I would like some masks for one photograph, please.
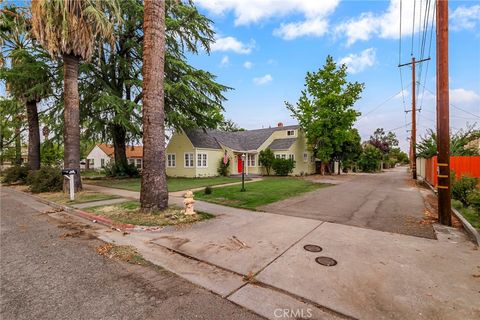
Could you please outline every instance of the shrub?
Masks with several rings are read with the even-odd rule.
[[[473,191],[467,196],[468,203],[469,202],[471,207],[473,207],[473,208],[477,214],[478,215],[480,216],[480,190],[478,189],[477,189]]]
[[[135,165],[131,164],[127,164],[126,166],[118,165],[113,161],[109,161],[103,169],[105,173],[106,176],[111,177],[137,177],[139,176],[139,172]]]
[[[260,151],[259,156],[259,163],[266,168],[267,175],[270,175],[270,170],[273,166],[273,163],[275,159],[274,155],[271,149],[267,148],[267,149]]]
[[[361,170],[365,172],[374,172],[378,170],[382,156],[381,152],[375,147],[371,146],[372,145],[367,145],[364,149],[358,160],[358,164]]]
[[[211,186],[207,186],[206,188],[205,186],[204,193],[205,194],[207,195],[212,194],[213,190]]]
[[[223,157],[220,161],[219,167],[217,171],[221,176],[228,176],[228,172],[230,163],[230,159],[228,158],[227,162],[225,165]]]
[[[291,159],[287,159],[275,158],[272,164],[272,167],[277,175],[282,176],[286,176],[292,172],[295,167],[295,162]]]
[[[63,177],[60,169],[56,167],[44,166],[38,170],[30,172],[27,179],[27,183],[30,187],[30,191],[34,193],[49,192],[61,191],[63,187]]]
[[[464,176],[463,176],[458,180],[453,182],[452,185],[452,197],[457,200],[461,201],[464,206],[467,207],[469,206],[469,202],[468,198],[469,194],[475,191],[477,183],[477,179],[472,177]]]
[[[18,182],[23,184],[26,183],[27,178],[29,171],[29,167],[25,165],[21,166],[20,165],[16,165],[11,167],[4,170],[4,177],[2,182],[7,184],[16,183]]]

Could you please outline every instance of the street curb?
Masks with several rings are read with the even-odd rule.
[[[451,209],[452,211],[456,217],[461,223],[466,232],[469,236],[471,238],[472,242],[478,246],[480,246],[480,235],[478,231],[465,219],[461,213],[452,206]],[[434,187],[424,180],[421,181],[424,185],[428,186],[431,191],[437,196],[437,191],[433,188]]]
[[[102,216],[98,216],[88,212],[78,209],[64,205],[59,204],[42,198],[33,194],[9,188],[10,189],[24,194],[29,196],[42,203],[69,213],[81,218],[100,224],[119,231],[137,232],[148,231],[158,231],[163,229],[163,227],[158,227],[140,226],[129,224],[117,223],[107,218]]]

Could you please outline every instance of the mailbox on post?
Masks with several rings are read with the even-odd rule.
[[[63,169],[62,171],[62,175],[68,179],[69,179],[69,186],[70,200],[73,201],[75,197],[74,194],[75,187],[75,183],[74,178],[75,180],[75,174],[78,174],[78,170],[76,169]]]

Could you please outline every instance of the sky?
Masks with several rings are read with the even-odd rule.
[[[362,113],[355,125],[364,140],[368,139],[375,129],[381,127],[396,133],[402,149],[407,151],[411,114],[404,111],[411,110],[412,92],[412,71],[410,66],[398,68],[399,63],[411,62],[412,53],[416,59],[432,58],[428,61],[417,65],[417,105],[419,109],[417,125],[419,135],[423,136],[428,128],[435,129],[435,90],[436,86],[435,63],[435,41],[434,0],[349,1],[345,0],[195,0],[200,11],[212,20],[216,38],[209,55],[204,52],[195,56],[189,56],[189,60],[195,67],[207,70],[218,76],[217,81],[234,89],[226,93],[227,100],[224,104],[226,117],[247,129],[276,126],[279,121],[286,125],[297,123],[285,106],[285,101],[296,103],[304,86],[306,72],[318,71],[325,62],[327,55],[332,55],[335,61],[348,65],[348,80],[362,82],[366,85],[361,98],[353,107]],[[449,47],[450,123],[453,132],[480,121],[480,3],[476,1],[449,1]]]

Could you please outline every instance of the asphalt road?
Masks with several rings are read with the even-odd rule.
[[[24,196],[2,187],[0,198],[1,204],[0,232],[1,236],[0,318],[4,320],[35,319],[212,319],[262,319],[250,312],[208,291],[198,287],[164,270],[158,270],[108,259],[96,253],[95,248],[103,243],[88,234],[88,229],[78,237],[64,237],[72,231],[64,228],[66,223],[51,218],[42,211],[50,208]]]
[[[405,167],[400,167],[376,174],[358,175],[342,181],[339,185],[332,186],[281,201],[260,208],[269,212],[314,219],[390,232],[429,238],[434,238],[435,234],[431,225],[423,223],[425,207],[424,200],[418,189],[410,180]]]

